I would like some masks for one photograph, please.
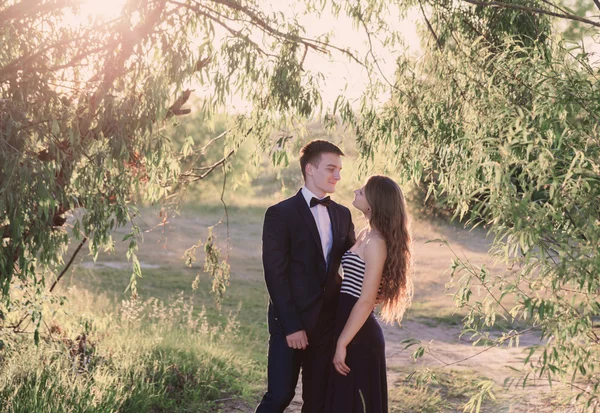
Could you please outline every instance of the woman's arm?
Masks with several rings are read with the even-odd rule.
[[[337,342],[335,355],[333,361],[335,367],[338,372],[343,375],[347,375],[350,371],[349,367],[345,364],[346,352],[346,348],[364,324],[375,305],[380,284],[385,261],[387,257],[386,245],[384,239],[372,238],[366,242],[364,250],[364,259],[366,266],[364,278],[360,297],[354,306],[339,338]]]

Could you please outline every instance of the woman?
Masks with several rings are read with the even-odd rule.
[[[331,374],[328,387],[327,408],[329,413],[379,413],[388,411],[385,353],[385,344],[381,328],[374,315],[373,310],[377,300],[382,304],[381,317],[388,323],[399,321],[410,304],[412,293],[410,238],[405,201],[399,186],[388,177],[375,175],[369,178],[363,187],[356,190],[353,205],[363,213],[368,222],[367,227],[360,232],[354,245],[342,258],[342,267],[344,272],[336,319],[336,330],[337,344],[333,360],[334,370]]]

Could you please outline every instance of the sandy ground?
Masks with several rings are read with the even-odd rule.
[[[415,265],[415,296],[413,300],[415,311],[407,313],[403,326],[384,326],[388,367],[388,382],[390,387],[402,385],[402,380],[411,368],[426,366],[434,368],[450,364],[447,368],[467,370],[477,375],[494,379],[501,402],[498,411],[509,412],[541,412],[554,411],[545,407],[541,397],[548,389],[542,384],[534,391],[521,391],[511,390],[510,397],[502,397],[504,380],[514,374],[509,366],[520,368],[525,355],[523,346],[541,343],[535,335],[521,337],[521,346],[517,348],[474,346],[467,336],[460,337],[461,325],[445,324],[435,317],[451,315],[455,308],[451,292],[446,288],[450,278],[450,267],[455,253],[476,265],[486,264],[494,271],[500,272],[507,271],[502,265],[494,265],[488,253],[489,241],[482,230],[468,231],[458,226],[434,222],[414,221],[412,229],[414,239],[413,250]],[[141,267],[153,268],[184,265],[182,257],[185,250],[206,236],[207,226],[214,225],[219,218],[218,214],[204,214],[184,211],[181,215],[170,217],[165,226],[154,226],[160,219],[155,215],[144,216],[144,242],[140,250]],[[237,278],[250,278],[262,283],[260,260],[260,240],[262,225],[260,213],[231,213],[230,219],[232,282]],[[430,349],[416,364],[410,357],[414,348],[405,350],[402,341],[409,338],[419,340]],[[86,259],[80,265],[90,267],[103,266],[117,268],[130,264],[101,258],[95,265]],[[301,412],[301,388],[297,387],[296,398],[285,412]],[[224,409],[231,412],[248,411],[248,406],[232,405]],[[225,225],[220,225],[214,230],[221,239],[225,238]],[[441,238],[449,242],[453,251],[441,243],[427,241]],[[360,229],[361,224],[359,219],[355,226]]]

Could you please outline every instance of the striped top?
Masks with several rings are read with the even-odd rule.
[[[363,281],[366,267],[365,262],[356,254],[349,250],[342,257],[341,265],[343,270],[343,278],[341,286],[341,293],[346,293],[357,298],[359,298],[361,294]]]

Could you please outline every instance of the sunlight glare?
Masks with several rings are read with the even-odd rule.
[[[79,15],[82,21],[99,18],[104,19],[110,19],[118,16],[127,0],[82,0],[80,8]]]

